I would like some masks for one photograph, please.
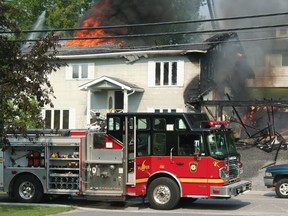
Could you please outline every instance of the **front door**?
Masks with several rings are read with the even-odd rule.
[[[108,106],[108,112],[119,112],[123,111],[124,105],[124,95],[122,91],[108,91],[108,103],[107,108]]]

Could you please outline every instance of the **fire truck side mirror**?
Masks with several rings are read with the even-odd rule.
[[[199,147],[195,147],[195,151],[194,154],[195,156],[199,156],[200,154],[200,148]]]
[[[198,140],[194,140],[194,155],[197,157],[199,157],[200,153],[201,153],[200,148],[200,141]]]

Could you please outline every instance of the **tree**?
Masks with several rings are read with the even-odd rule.
[[[60,0],[16,0],[9,3],[20,10],[20,12],[15,18],[17,22],[22,30],[31,30],[40,15],[45,11],[45,17],[44,26],[49,29],[54,29],[73,28],[79,25],[79,21],[85,11],[91,8],[95,1],[96,0],[64,0],[66,1]]]
[[[53,97],[53,89],[49,81],[49,74],[56,70],[61,66],[61,62],[56,56],[58,46],[57,37],[52,33],[32,44],[27,48],[23,49],[23,43],[21,40],[21,32],[16,23],[12,18],[14,14],[20,13],[15,8],[8,4],[0,1],[0,88],[0,136],[4,137],[8,130],[18,130],[24,133],[28,125],[27,124],[40,127],[43,126],[44,121],[41,117],[41,108],[45,105],[49,105],[53,107],[50,97]]]

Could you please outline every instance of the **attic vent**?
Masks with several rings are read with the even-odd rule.
[[[278,28],[276,31],[276,37],[283,37],[287,36],[288,38],[288,29],[286,28]]]

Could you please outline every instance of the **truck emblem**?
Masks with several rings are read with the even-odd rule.
[[[213,164],[214,166],[220,168],[219,163],[221,161],[214,161]]]
[[[197,171],[198,163],[196,162],[192,162],[189,164],[190,168],[191,173],[192,172],[196,172]]]
[[[141,165],[142,166],[138,166],[138,170],[145,171],[150,169],[150,166],[149,165],[145,165],[146,160],[144,160]]]

